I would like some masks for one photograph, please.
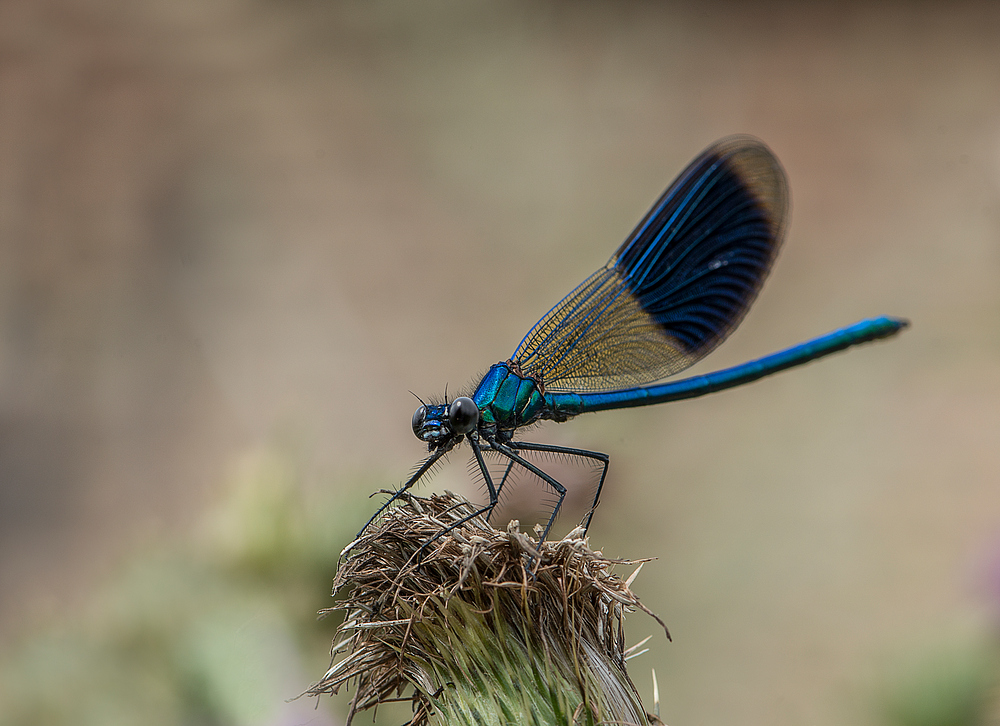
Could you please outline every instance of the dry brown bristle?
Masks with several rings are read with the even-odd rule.
[[[448,492],[425,499],[407,495],[378,525],[348,547],[334,582],[334,592],[349,588],[349,595],[336,607],[346,613],[332,654],[346,653],[308,693],[335,693],[345,685],[357,687],[351,714],[401,697],[412,688],[413,726],[422,726],[429,720],[444,724],[567,723],[650,723],[625,669],[624,614],[638,608],[664,623],[641,604],[627,583],[611,571],[617,565],[639,564],[646,560],[612,560],[590,549],[579,528],[560,541],[537,542],[519,531],[516,521],[504,532],[491,528],[472,503]]]

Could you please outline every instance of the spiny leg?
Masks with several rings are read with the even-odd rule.
[[[512,442],[507,443],[511,448],[523,450],[565,454],[596,460],[602,464],[602,471],[599,483],[590,509],[583,523],[584,533],[588,530],[595,510],[598,505],[609,466],[609,456],[603,453],[586,450],[560,446],[527,442]]]
[[[540,539],[539,544],[545,541],[568,491],[565,487],[545,472],[513,451],[510,445],[493,442],[492,445],[494,449],[516,462],[529,471],[537,476],[554,489],[559,497]],[[517,447],[524,448],[519,443]]]
[[[513,467],[514,463],[514,459],[509,459],[506,469],[500,482],[496,489],[497,493],[497,500],[499,500],[499,496],[504,486]],[[495,506],[491,504],[489,508],[489,513],[487,516],[487,523],[492,515],[493,510]]]
[[[384,503],[383,503],[358,534],[355,539],[360,538],[368,528],[392,503],[398,499],[411,487],[441,458],[450,450],[450,447],[435,450],[410,478]]]
[[[490,503],[446,527],[426,542],[422,544],[410,559],[419,561],[425,549],[438,539],[475,517],[485,513],[488,521],[489,516],[497,505],[499,498],[499,488],[494,485],[482,454],[481,447],[478,441],[478,437],[469,436],[468,439],[487,486],[490,499]],[[504,475],[504,481],[510,470],[510,465]]]

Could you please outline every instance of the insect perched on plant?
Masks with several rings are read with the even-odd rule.
[[[547,452],[592,460],[602,468],[594,499],[582,527],[588,528],[608,471],[608,455],[594,451],[514,440],[519,429],[542,420],[565,421],[579,414],[686,399],[741,385],[864,342],[892,336],[909,324],[903,319],[884,316],[866,320],[763,358],[720,371],[672,382],[655,383],[690,366],[718,346],[743,318],[772,266],[785,232],[788,203],[787,178],[773,153],[759,139],[738,135],[716,142],[697,157],[661,196],[604,267],[600,268],[552,308],[526,335],[509,360],[492,365],[472,394],[438,405],[421,405],[411,418],[414,434],[428,445],[430,455],[376,513],[368,524],[419,480],[446,454],[467,439],[488,490],[489,503],[476,513],[490,515],[515,465],[541,479],[558,497],[541,537],[546,538],[567,493],[564,485],[523,456],[529,452]],[[493,452],[508,463],[499,482],[495,482],[484,460],[484,452]]]

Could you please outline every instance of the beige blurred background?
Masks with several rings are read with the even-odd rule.
[[[613,462],[591,543],[616,556],[655,556],[639,580],[639,595],[668,622],[674,637],[632,663],[633,678],[648,697],[650,667],[657,668],[663,717],[670,724],[857,724],[870,674],[906,649],[988,617],[987,571],[1000,552],[1000,6],[989,3],[471,2],[6,0],[0,4],[0,644],[79,603],[130,551],[153,538],[183,537],[220,495],[233,461],[277,438],[294,441],[300,466],[348,486],[396,485],[424,452],[409,430],[414,397],[457,390],[511,351],[538,316],[606,259],[674,175],[707,144],[732,132],[756,134],[773,148],[791,177],[792,219],[787,243],[755,307],[733,337],[695,372],[741,362],[874,314],[904,315],[914,322],[906,334],[738,390],[679,404],[591,416],[534,431],[532,438],[606,451]],[[447,487],[473,494],[462,452],[422,492]],[[634,640],[656,631],[652,623],[634,619]]]

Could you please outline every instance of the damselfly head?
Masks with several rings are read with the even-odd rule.
[[[450,403],[431,405],[423,404],[417,408],[413,415],[411,423],[414,434],[421,440],[434,447],[446,442],[454,437],[469,433],[475,429],[479,421],[479,409],[469,397],[459,397]]]

